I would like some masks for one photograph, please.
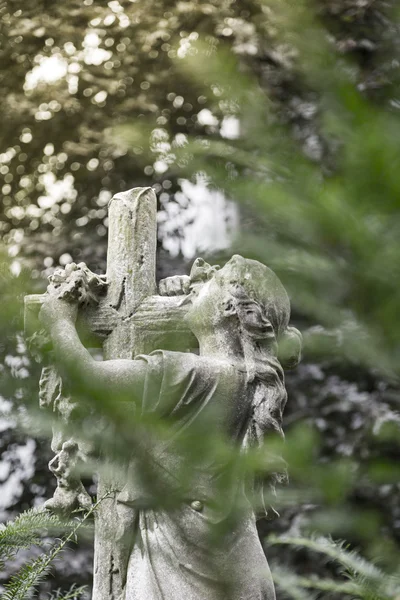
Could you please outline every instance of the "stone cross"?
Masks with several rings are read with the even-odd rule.
[[[157,205],[156,197],[152,188],[135,188],[113,196],[109,206],[109,228],[107,266],[107,274],[99,277],[107,282],[107,291],[96,306],[89,306],[80,312],[81,330],[88,330],[93,337],[102,342],[104,359],[133,358],[136,354],[149,353],[158,347],[183,351],[197,346],[197,341],[184,323],[185,306],[181,305],[182,297],[158,296],[156,283]],[[102,496],[108,489],[117,490],[99,505],[95,521],[95,557],[93,599],[98,600],[119,600],[122,592],[121,581],[116,559],[116,545],[114,537],[117,529],[116,495],[121,484],[101,474],[98,485],[98,497]],[[45,295],[31,295],[25,297],[25,318],[28,332],[37,326],[36,316]]]

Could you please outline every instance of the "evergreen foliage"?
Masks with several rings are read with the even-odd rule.
[[[360,555],[357,551],[349,549],[348,544],[320,536],[298,537],[287,535],[280,536],[269,536],[269,544],[284,544],[297,549],[304,548],[320,554],[332,561],[340,565],[341,578],[331,579],[322,579],[312,575],[308,577],[301,576],[275,565],[273,571],[276,582],[292,598],[301,600],[307,590],[311,590],[334,593],[369,600],[395,600],[398,596],[400,585],[400,578],[399,574],[388,573]]]
[[[78,600],[86,590],[86,586],[82,586],[78,587],[73,585],[68,592],[64,592],[58,591],[49,598],[49,600]]]
[[[20,550],[28,548],[33,545],[39,545],[43,543],[43,531],[46,530],[51,533],[55,530],[61,531],[69,526],[65,521],[43,509],[30,509],[17,516],[15,520],[1,526],[0,533],[0,561],[8,560]],[[70,528],[73,523],[69,523]]]
[[[50,573],[55,561],[70,542],[76,542],[78,533],[84,526],[87,520],[97,508],[102,499],[100,498],[82,518],[68,522],[50,514],[45,510],[29,510],[18,516],[15,520],[4,525],[0,532],[0,557],[1,562],[8,560],[20,550],[28,548],[33,545],[39,545],[44,546],[49,545],[49,537],[43,538],[44,530],[54,538],[54,530],[68,531],[59,540],[50,542],[50,548],[25,564],[15,573],[5,585],[1,600],[26,600],[33,597],[32,595],[41,583]],[[53,600],[72,600],[79,597],[85,591],[85,586],[73,586],[66,594],[56,593]]]

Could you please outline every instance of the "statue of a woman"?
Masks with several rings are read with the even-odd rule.
[[[232,464],[232,455],[221,452],[214,459],[206,449],[208,431],[215,447],[216,434],[227,445],[237,449],[260,443],[268,432],[281,432],[282,412],[286,402],[283,370],[278,358],[279,345],[285,345],[287,366],[293,366],[298,362],[301,346],[301,333],[289,326],[290,308],[288,296],[276,275],[261,263],[235,255],[222,269],[209,268],[206,277],[191,277],[187,322],[199,342],[199,354],[158,350],[147,356],[139,356],[132,360],[95,361],[81,343],[75,328],[76,306],[50,295],[42,310],[42,319],[50,330],[54,346],[61,360],[78,371],[87,382],[93,381],[98,388],[114,394],[119,390],[136,402],[136,415],[156,415],[170,425],[170,435],[153,445],[154,461],[163,473],[174,475],[185,471],[185,461],[189,466],[189,487],[180,491],[179,504],[155,505],[128,472],[126,484],[117,497],[118,513],[120,517],[120,555],[118,559],[124,590],[122,600],[274,600],[275,592],[267,562],[257,534],[254,511],[248,497],[245,478]],[[190,458],[185,456],[187,440],[194,439]],[[199,443],[199,431],[202,435],[202,447]]]

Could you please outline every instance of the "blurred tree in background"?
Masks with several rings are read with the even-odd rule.
[[[272,102],[280,118],[290,123],[293,136],[299,140],[309,158],[323,163],[328,162],[330,141],[320,138],[318,113],[321,90],[310,85],[302,71],[292,67],[297,48],[283,39],[274,5],[258,1],[188,2],[117,2],[101,3],[87,0],[64,5],[36,1],[23,9],[13,2],[4,3],[1,9],[2,37],[1,74],[3,114],[1,167],[3,202],[1,225],[4,240],[13,247],[15,256],[22,247],[24,257],[35,268],[49,267],[66,253],[90,262],[89,266],[104,266],[107,201],[115,191],[137,185],[158,184],[162,204],[168,203],[179,184],[168,178],[167,162],[151,161],[142,146],[134,147],[131,153],[113,141],[109,130],[130,119],[136,122],[152,117],[161,130],[168,129],[171,142],[182,143],[183,135],[236,136],[230,103],[220,100],[218,88],[202,86],[189,81],[176,62],[199,35],[206,38],[211,46],[223,45],[232,49],[242,65],[254,73],[265,93],[265,117]],[[314,10],[319,13],[338,55],[351,55],[356,70],[354,84],[377,99],[386,98],[396,79],[395,28],[388,13],[388,2],[316,2]]]
[[[26,292],[43,291],[46,276],[59,264],[83,260],[96,272],[105,270],[108,201],[117,190],[153,184],[160,197],[160,277],[184,270],[197,249],[226,258],[235,226],[241,234],[235,249],[264,261],[277,271],[291,295],[297,322],[306,335],[306,354],[301,368],[288,376],[289,402],[286,411],[286,431],[306,420],[320,433],[320,449],[309,459],[323,466],[341,459],[351,460],[355,469],[341,496],[345,509],[335,514],[335,500],[324,526],[336,537],[345,537],[371,554],[388,556],[400,539],[399,474],[391,467],[399,451],[387,428],[397,422],[400,326],[396,321],[399,303],[398,279],[399,199],[398,179],[399,39],[394,2],[379,0],[319,0],[308,5],[262,0],[194,2],[70,0],[66,5],[35,1],[23,7],[12,1],[1,5],[1,84],[3,118],[0,139],[1,200],[0,229],[6,251],[0,276],[2,295],[3,410],[26,405],[36,395],[37,367],[28,359],[22,337],[21,306],[15,302]],[[48,443],[26,438],[4,419],[2,427],[2,479],[8,479],[3,507],[11,516],[51,495],[46,463],[49,457]],[[260,525],[262,536],[273,531],[300,535],[319,516],[317,501],[307,498],[283,509],[281,519]],[[296,553],[278,545],[267,550],[283,564],[303,573],[325,573],[327,567],[307,548]],[[59,582],[75,582],[78,570],[86,583],[91,565],[90,551],[71,554],[70,568]],[[216,219],[218,239],[209,236],[206,213]],[[203,224],[202,231],[192,227],[195,218]],[[302,477],[291,468],[295,484]]]

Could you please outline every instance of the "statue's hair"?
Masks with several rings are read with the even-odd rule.
[[[262,445],[265,436],[273,433],[283,437],[282,416],[287,397],[284,381],[284,369],[296,366],[300,359],[302,338],[299,330],[289,326],[290,314],[290,303],[288,295],[280,280],[272,270],[258,261],[234,255],[228,263],[229,267],[222,277],[218,277],[216,268],[212,268],[200,258],[192,266],[191,280],[194,285],[197,281],[206,281],[214,275],[226,294],[223,303],[225,317],[236,318],[247,377],[248,392],[251,396],[251,406],[244,434],[243,448]],[[270,476],[267,481],[264,476],[260,482],[262,492],[266,482],[273,487],[275,482],[286,479],[286,471],[284,467]]]
[[[251,411],[243,444],[248,447],[261,445],[268,432],[277,434],[283,437],[282,422],[282,415],[287,399],[287,393],[285,387],[283,366],[290,368],[299,362],[301,349],[301,334],[297,329],[288,326],[282,331],[277,330],[267,308],[257,301],[251,298],[239,283],[231,287],[231,296],[239,323],[240,335],[248,381],[249,390],[252,395]],[[269,484],[273,487],[274,483],[286,479],[286,473],[284,468],[282,473],[274,473],[269,479]],[[281,344],[284,351],[280,357],[279,348]]]

